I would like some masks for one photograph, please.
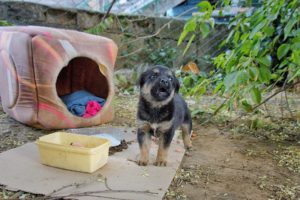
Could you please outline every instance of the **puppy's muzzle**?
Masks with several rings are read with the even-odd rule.
[[[160,86],[165,88],[169,88],[170,84],[168,80],[168,79],[167,79],[164,78],[160,80]]]
[[[170,83],[168,79],[166,79],[162,78],[159,83],[159,93],[164,93],[168,94],[170,91],[171,84]]]

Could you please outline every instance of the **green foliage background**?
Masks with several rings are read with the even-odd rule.
[[[241,107],[248,111],[252,111],[264,101],[264,94],[272,90],[280,82],[282,86],[282,90],[284,90],[294,83],[300,76],[300,4],[299,0],[267,0],[261,1],[262,5],[254,10],[250,15],[249,12],[241,13],[232,19],[229,25],[231,31],[226,39],[220,46],[229,49],[213,58],[213,62],[217,69],[207,77],[201,76],[196,78],[191,75],[183,78],[183,83],[188,89],[191,85],[191,82],[197,80],[195,85],[189,89],[184,91],[186,94],[200,96],[206,92],[209,87],[213,87],[212,91],[221,95],[227,99],[223,105],[228,109],[234,109],[237,107]],[[179,39],[178,44],[188,38],[189,42],[186,48],[187,50],[196,36],[196,31],[200,30],[202,37],[206,37],[214,27],[214,21],[212,17],[212,11],[214,7],[207,1],[203,1],[198,4],[200,13],[195,15],[187,21]],[[220,11],[220,15],[225,10],[231,1],[219,1],[218,5],[222,5]]]

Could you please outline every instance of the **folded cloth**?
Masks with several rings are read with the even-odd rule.
[[[98,102],[94,101],[89,101],[86,106],[86,109],[84,115],[81,117],[86,118],[88,118],[96,115],[102,108],[100,104]]]
[[[105,103],[105,99],[98,97],[84,90],[80,90],[73,93],[67,95],[61,96],[62,101],[65,103],[69,111],[73,114],[81,117],[84,115],[86,108],[87,103],[90,101],[95,101],[99,103],[102,106],[102,108]]]

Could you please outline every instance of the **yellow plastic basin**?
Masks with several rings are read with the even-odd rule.
[[[108,155],[110,143],[109,140],[95,137],[70,133],[62,132],[57,132],[41,137],[36,141],[39,151],[41,163],[50,166],[76,171],[92,173],[106,164],[108,159]]]

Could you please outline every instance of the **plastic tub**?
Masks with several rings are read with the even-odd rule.
[[[50,166],[76,171],[92,173],[106,164],[108,159],[108,155],[110,143],[107,139],[98,138],[96,137],[76,134],[63,132],[57,132],[41,137],[36,141],[39,149],[41,163]]]

